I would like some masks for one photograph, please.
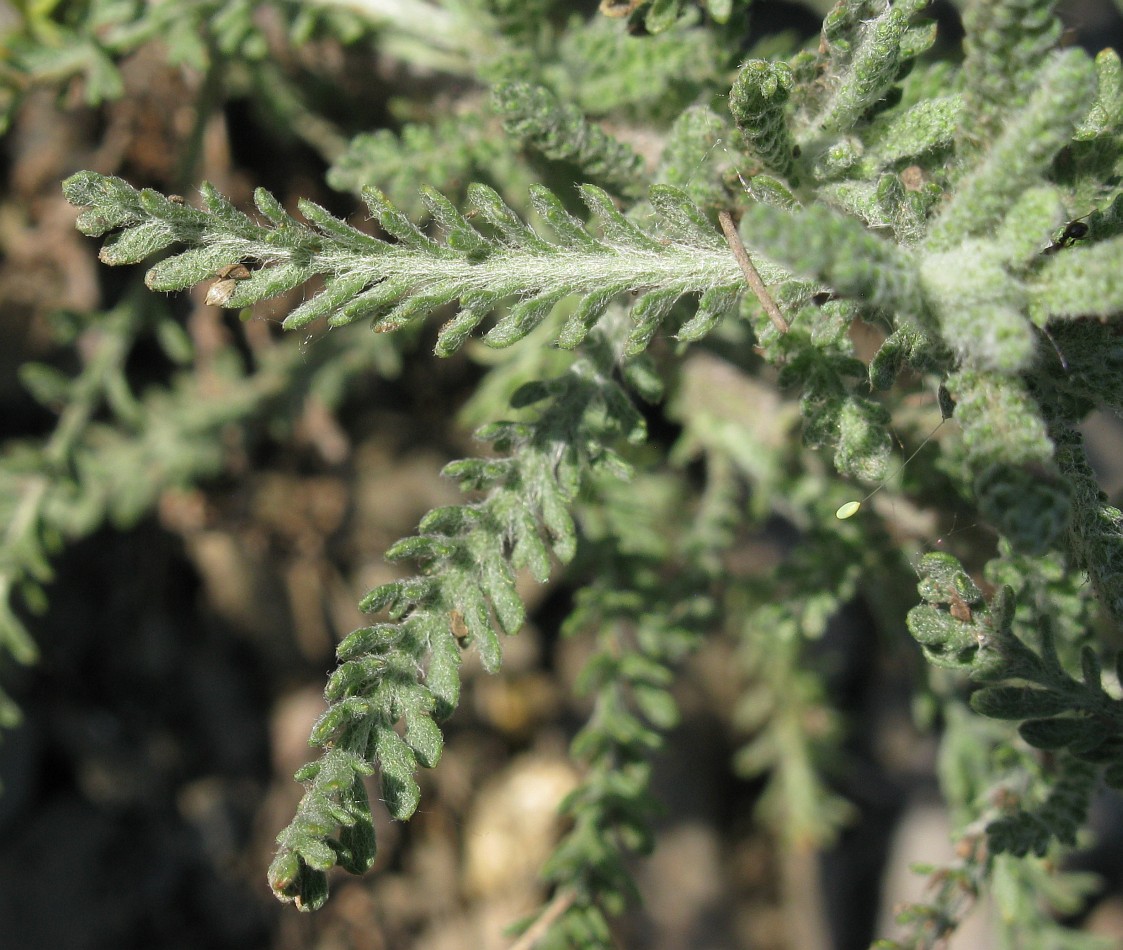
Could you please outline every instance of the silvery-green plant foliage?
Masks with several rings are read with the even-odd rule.
[[[286,329],[365,323],[383,335],[436,318],[435,352],[448,357],[476,338],[535,369],[506,406],[482,400],[481,453],[444,469],[467,494],[463,503],[431,511],[386,557],[416,565],[416,576],[378,586],[360,604],[372,620],[343,639],[311,742],[321,754],[296,774],[306,791],[268,872],[275,895],[308,911],[325,903],[330,869],[366,872],[377,854],[367,779],[394,819],[408,820],[420,803],[417,769],[440,767],[443,721],[457,709],[464,650],[493,672],[526,617],[515,578],[568,576],[579,589],[564,632],[594,642],[582,683],[595,710],[572,746],[586,778],[562,806],[570,827],[544,872],[556,895],[542,946],[612,946],[610,922],[634,894],[627,859],[652,847],[651,759],[678,718],[674,676],[701,637],[733,637],[743,669],[741,771],[770,777],[762,809],[789,843],[828,843],[851,813],[830,782],[845,726],[830,704],[814,647],[841,606],[865,594],[892,638],[908,630],[933,672],[923,694],[946,726],[941,776],[960,834],[960,864],[940,870],[932,902],[903,911],[901,946],[937,946],[992,880],[1008,915],[1060,946],[1079,945],[1032,897],[1044,863],[1075,843],[1097,781],[1123,788],[1123,671],[1102,634],[1123,624],[1123,516],[1099,490],[1077,425],[1093,410],[1123,413],[1123,70],[1116,52],[1062,48],[1053,4],[1042,0],[975,0],[965,5],[962,57],[934,58],[936,28],[919,0],[839,0],[805,48],[743,61],[731,26],[747,5],[730,1],[602,3],[604,17],[564,16],[561,3],[440,3],[439,42],[418,52],[406,17],[376,25],[398,56],[472,80],[482,90],[474,113],[361,136],[336,153],[332,181],[360,194],[376,227],[360,229],[306,200],[292,214],[264,188],[241,210],[207,183],[188,201],[85,170],[62,186],[107,266],[151,262],[144,283],[161,294],[204,284],[213,305],[240,310],[302,286],[310,289],[284,319]],[[46,536],[69,536],[114,511],[80,509],[88,487],[114,442],[90,450],[79,437],[45,450],[76,462],[78,476],[12,454],[2,468],[10,524],[0,595],[48,573]],[[260,411],[273,390],[247,386],[243,400],[168,416],[176,438],[197,440],[199,459],[176,476],[193,482],[222,467],[211,441],[219,424]],[[779,567],[763,575],[730,567],[738,536],[778,515],[799,529],[800,541]],[[47,404],[73,402],[122,360],[111,352],[74,380],[29,366],[24,381]],[[964,549],[910,557],[950,517],[994,533]],[[660,407],[682,430],[671,452],[648,444],[642,404]],[[35,646],[1,596],[0,636],[11,655],[29,661]],[[368,330],[362,328],[318,357],[335,366]],[[906,467],[895,461],[895,433],[925,452]],[[766,290],[755,289],[734,252],[743,243]],[[920,584],[911,604],[894,602],[902,576]],[[833,513],[858,495],[870,502],[844,521]],[[141,439],[130,450],[143,461],[163,443]],[[138,403],[137,421],[159,408]]]

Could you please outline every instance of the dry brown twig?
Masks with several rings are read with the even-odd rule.
[[[791,327],[773,300],[742,242],[731,214],[727,211],[720,211],[718,217],[723,233],[742,271],[749,286],[776,328],[781,333],[788,333]]]
[[[558,892],[531,926],[530,926],[508,950],[531,950],[546,933],[553,924],[557,920],[570,908],[576,899],[576,893],[571,890],[563,890]]]

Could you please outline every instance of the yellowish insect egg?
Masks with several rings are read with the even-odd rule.
[[[838,520],[846,520],[857,514],[864,502],[881,490],[889,480],[897,475],[912,461],[934,436],[950,416],[950,411],[945,413],[943,404],[941,404],[942,417],[940,422],[933,428],[921,443],[892,474],[881,482],[861,500],[852,500],[843,504],[836,510],[835,515]]]

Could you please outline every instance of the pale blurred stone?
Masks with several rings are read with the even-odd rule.
[[[550,854],[558,838],[559,824],[557,809],[560,802],[577,784],[578,777],[573,765],[561,757],[531,754],[517,759],[486,785],[477,797],[467,818],[464,839],[465,850],[463,880],[466,895],[474,899],[486,899],[501,894],[513,899],[538,885],[540,869]]]
[[[905,904],[930,902],[929,877],[910,870],[913,864],[932,865],[936,867],[958,864],[951,840],[951,829],[946,810],[940,804],[914,803],[904,813],[898,826],[886,865],[881,912],[877,933],[879,937],[895,938],[901,934],[901,927],[893,921],[898,908]],[[985,896],[972,910],[958,929],[942,944],[947,950],[990,950],[995,944],[994,907]]]

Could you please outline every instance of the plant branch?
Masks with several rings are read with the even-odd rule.
[[[740,267],[748,285],[753,292],[778,331],[783,334],[789,332],[790,326],[773,300],[742,242],[729,211],[721,211],[718,216],[720,225],[731,250]]]
[[[547,933],[554,923],[564,915],[574,903],[577,897],[576,892],[566,889],[558,892],[546,907],[543,912],[508,950],[532,950]]]

